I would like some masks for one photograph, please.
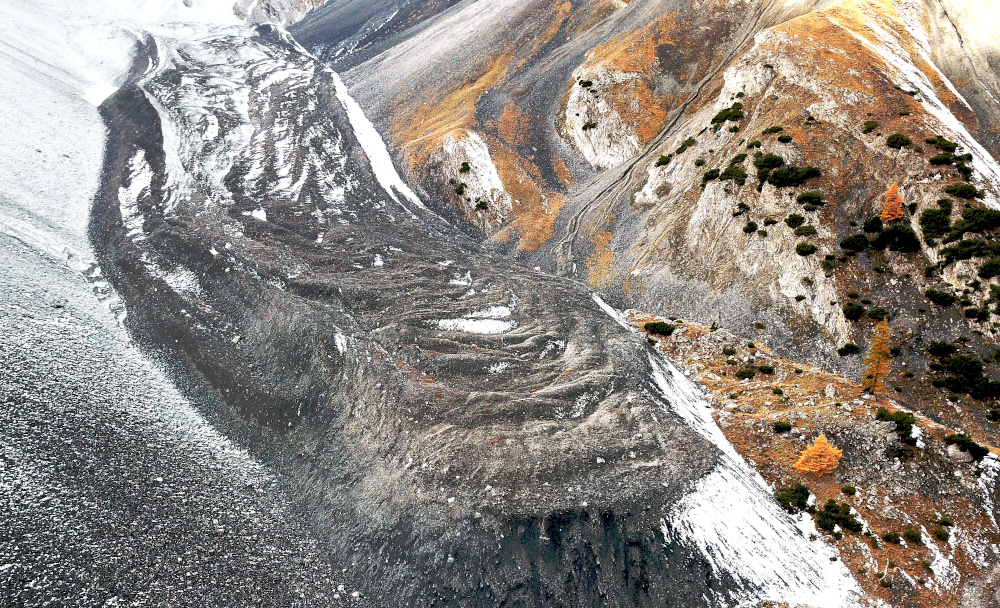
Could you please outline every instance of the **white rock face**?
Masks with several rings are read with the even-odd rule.
[[[601,66],[595,69],[574,71],[574,80],[590,80],[595,84],[591,87],[584,87],[578,84],[572,86],[566,107],[565,116],[566,129],[571,140],[595,169],[605,169],[615,166],[636,155],[641,147],[640,139],[634,128],[624,122],[621,116],[599,93],[605,86],[617,84],[642,77],[638,74],[620,72]],[[597,96],[591,91],[598,91]]]
[[[485,232],[490,232],[506,222],[510,217],[513,199],[506,191],[485,141],[475,132],[467,130],[446,135],[440,151],[436,153],[432,161],[442,175],[442,181],[452,184],[465,184],[464,193],[454,195],[467,220]],[[468,171],[462,171],[463,163],[468,163]],[[487,209],[476,208],[482,203],[486,203]]]

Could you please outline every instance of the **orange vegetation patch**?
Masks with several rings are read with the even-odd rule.
[[[508,100],[505,105],[504,111],[500,115],[497,130],[499,137],[504,141],[513,145],[519,145],[527,142],[531,121],[531,116],[523,110],[512,101]]]
[[[392,138],[402,149],[406,150],[411,165],[423,165],[434,150],[438,148],[445,137],[458,129],[469,129],[475,125],[476,105],[484,93],[504,80],[514,58],[505,53],[492,61],[484,73],[473,82],[455,91],[446,94],[435,100],[416,106],[415,110],[398,112],[392,123]],[[403,100],[398,100],[397,106],[407,107]]]
[[[493,237],[495,241],[508,242],[515,232],[519,235],[518,251],[535,251],[551,239],[554,233],[554,224],[560,210],[568,200],[564,195],[557,193],[543,193],[534,180],[541,174],[538,167],[525,159],[496,139],[489,138],[489,143],[497,170],[505,189],[514,199],[512,210],[513,221]]]
[[[602,69],[634,75],[634,77],[602,87],[603,98],[625,122],[634,128],[642,145],[651,140],[661,129],[667,114],[667,98],[655,94],[657,71],[657,48],[676,44],[669,34],[676,26],[677,13],[670,12],[663,15],[645,27],[635,31],[622,34],[589,52],[584,72],[594,72]]]
[[[601,230],[596,230],[590,238],[595,247],[593,254],[586,261],[589,269],[588,278],[589,284],[596,288],[606,287],[614,282],[615,268],[615,255],[611,244],[613,237],[611,231]]]
[[[559,157],[557,156],[552,159],[552,166],[556,175],[562,184],[567,187],[571,186],[575,182],[572,174],[565,162]]]

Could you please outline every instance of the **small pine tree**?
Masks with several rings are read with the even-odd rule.
[[[888,324],[888,319],[884,318],[877,324],[874,338],[870,347],[869,352],[864,361],[866,367],[862,382],[862,386],[873,394],[885,391],[885,380],[888,376],[891,362],[891,329]]]
[[[820,435],[813,444],[804,449],[794,466],[799,471],[821,477],[833,471],[838,465],[843,452],[830,444],[824,435]]]
[[[885,199],[880,217],[885,224],[895,220],[901,220],[904,216],[903,205],[904,201],[900,193],[897,185],[893,184],[887,193]]]

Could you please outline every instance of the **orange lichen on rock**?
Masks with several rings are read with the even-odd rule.
[[[814,443],[805,449],[793,466],[796,470],[821,477],[833,471],[838,465],[843,452],[830,444],[824,435],[819,435]]]
[[[903,207],[904,202],[897,185],[893,184],[887,192],[883,205],[883,209],[880,216],[883,222],[889,222],[902,219],[905,215]]]
[[[552,167],[557,177],[564,186],[569,187],[574,183],[574,178],[572,173],[561,157],[556,156],[552,160]]]

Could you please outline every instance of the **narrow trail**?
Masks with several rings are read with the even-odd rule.
[[[664,141],[670,137],[691,104],[701,96],[707,86],[729,65],[731,61],[745,51],[748,45],[760,30],[760,23],[774,3],[773,1],[766,6],[760,9],[745,29],[739,40],[715,67],[700,81],[692,94],[678,107],[672,112],[673,116],[660,132],[636,155],[621,165],[602,175],[577,192],[577,196],[582,198],[589,190],[607,183],[592,198],[577,209],[566,225],[564,235],[553,248],[553,255],[558,275],[569,276],[573,275],[575,261],[573,253],[573,246],[580,234],[583,218],[603,205],[605,213],[614,203],[615,195],[626,190],[642,177],[633,172],[638,164],[645,163],[650,153],[660,147]]]

